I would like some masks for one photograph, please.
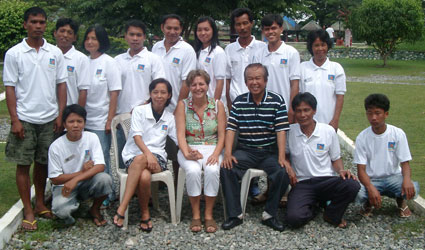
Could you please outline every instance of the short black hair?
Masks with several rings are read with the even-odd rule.
[[[267,82],[268,80],[268,72],[267,67],[260,63],[251,63],[253,64],[249,64],[245,69],[244,72],[244,76],[245,84],[247,81],[247,73],[248,69],[255,68],[261,68],[263,69],[263,73],[264,81]]]
[[[163,83],[166,85],[169,95],[170,93],[170,98],[166,101],[165,106],[166,107],[170,104],[172,97],[172,87],[169,81],[164,78],[157,78],[150,83],[149,88],[149,93],[150,93],[155,89],[158,84]],[[146,102],[151,104],[152,100],[150,97],[149,100]]]
[[[125,26],[125,33],[127,33],[129,28],[132,27],[136,27],[142,29],[143,32],[145,36],[146,34],[146,29],[147,29],[145,24],[140,20],[134,19],[127,21],[126,25]]]
[[[390,107],[390,101],[388,97],[386,95],[378,93],[374,93],[376,94],[371,94],[367,97],[365,98],[364,103],[365,110],[367,110],[370,108],[378,108],[382,109],[386,112],[389,111]]]
[[[197,35],[197,29],[199,24],[204,22],[208,22],[210,25],[212,29],[212,37],[210,43],[210,47],[208,55],[214,50],[219,43],[218,34],[218,29],[216,24],[215,23],[214,19],[208,16],[204,16],[199,18],[195,26],[194,32],[195,44],[195,50],[197,57],[198,58],[199,58],[200,52],[202,49],[203,45],[201,41],[199,39]]]
[[[98,24],[96,24],[94,25],[89,27],[85,33],[83,41],[83,47],[85,48],[84,44],[87,38],[88,33],[89,33],[92,31],[94,31],[97,39],[99,43],[99,47],[98,51],[102,53],[105,53],[110,47],[110,43],[108,35],[105,29],[102,25]]]
[[[328,47],[328,50],[332,48],[333,43],[330,37],[329,36],[328,32],[324,31],[326,30],[319,29],[319,30],[312,31],[308,34],[307,39],[307,48],[311,55],[313,56],[313,52],[312,47],[313,43],[318,37],[321,41],[326,43]]]
[[[168,19],[177,19],[179,21],[180,27],[183,27],[183,21],[182,17],[176,14],[166,14],[168,15],[164,15],[161,20],[161,25],[164,25]]]
[[[29,7],[24,13],[24,20],[25,22],[29,20],[28,19],[30,15],[35,16],[39,15],[39,14],[43,15],[46,20],[47,20],[47,15],[43,8],[37,7]]]
[[[281,16],[277,14],[269,14],[265,16],[264,16],[261,21],[261,28],[264,28],[266,26],[270,26],[275,22],[277,23],[279,27],[282,27],[283,25],[283,20],[282,16]]]
[[[315,112],[317,108],[317,99],[312,94],[308,92],[303,92],[305,93],[298,93],[293,99],[291,105],[293,110],[294,110],[303,102],[310,106]]]
[[[73,31],[76,36],[78,34],[79,26],[77,23],[77,22],[70,18],[61,18],[57,20],[56,25],[56,31],[60,28],[64,26],[69,25]]]
[[[233,10],[231,14],[231,27],[234,27],[235,23],[235,18],[239,17],[245,14],[247,14],[250,22],[252,23],[254,19],[254,18],[253,14],[251,10],[247,8],[238,8],[234,10]]]
[[[62,118],[62,122],[65,123],[66,121],[66,120],[71,113],[74,113],[83,118],[86,123],[86,119],[87,113],[84,107],[81,106],[77,104],[72,104],[65,107],[65,109],[63,111]]]

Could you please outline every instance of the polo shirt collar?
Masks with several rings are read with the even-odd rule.
[[[273,53],[279,54],[283,54],[284,52],[284,48],[286,45],[284,41],[282,41],[281,45],[279,47],[276,51],[272,52],[271,53],[268,49],[268,44],[267,47],[266,51],[266,56],[268,56],[272,54]]]
[[[248,92],[247,99],[247,103],[252,102],[254,103],[254,101],[250,92]],[[266,87],[263,98],[261,99],[263,99],[261,103],[264,103],[266,101],[268,94],[267,88]]]
[[[151,119],[155,121],[156,121],[153,115],[152,107],[152,103],[151,102],[147,105],[149,105],[146,115],[146,118]],[[159,120],[165,121],[164,116],[166,111],[165,108]]]
[[[22,43],[24,47],[24,52],[27,52],[33,49],[36,49],[34,48],[29,46],[27,42],[27,38],[24,38]],[[39,48],[47,51],[49,51],[48,47],[47,46],[47,42],[43,37],[43,45]]]
[[[254,45],[256,39],[255,38],[252,34],[251,37],[253,38],[249,45],[246,47],[252,48]],[[239,40],[239,36],[236,41],[238,46],[238,49],[237,50],[245,49],[240,45]]]
[[[140,52],[134,55],[134,57],[142,57],[143,54],[146,53],[147,49],[145,46]],[[130,54],[130,49],[128,49],[125,55],[126,57],[126,59],[130,59],[132,58]]]
[[[64,57],[68,59],[72,59],[73,56],[75,51],[75,47],[72,45],[71,49],[67,51],[64,55]]]
[[[321,66],[320,67],[315,64],[313,60],[313,56],[310,60],[310,62],[314,70],[322,69],[325,70],[329,70],[330,68],[329,58],[327,56],[325,63]]]
[[[314,136],[315,137],[320,137],[318,122],[317,120],[313,118],[314,121],[316,122],[314,131],[313,132],[311,136],[310,137],[310,138]],[[297,137],[302,136],[306,137],[307,139],[307,136],[302,132],[301,127],[298,123],[297,130],[296,128],[294,132],[295,132]]]

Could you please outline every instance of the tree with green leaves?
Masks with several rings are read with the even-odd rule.
[[[24,13],[27,8],[31,7],[31,3],[26,2],[18,0],[0,0],[0,53],[2,60],[6,51],[13,46],[18,43],[26,36],[26,32],[23,27],[23,17]]]
[[[355,9],[349,17],[349,26],[352,30],[353,35],[359,40],[364,40],[373,46],[379,53],[383,61],[383,66],[385,66],[389,55],[395,51],[398,44],[405,41],[409,42],[413,42],[421,39],[424,33],[424,15],[420,0],[364,0],[359,8]]]

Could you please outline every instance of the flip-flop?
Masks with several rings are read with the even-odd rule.
[[[115,215],[113,219],[113,223],[116,227],[121,228],[123,227],[123,224],[121,224],[115,223],[115,216],[119,219],[116,220],[120,219],[121,220],[125,220],[125,216],[120,215],[117,211],[117,213]]]
[[[407,218],[411,216],[411,212],[408,206],[407,205],[403,208],[399,207],[398,210],[399,208],[399,217],[402,218]],[[406,209],[407,210],[410,211],[410,214],[405,214]]]
[[[204,228],[205,232],[210,233],[215,233],[217,231],[218,227],[214,219],[210,219],[212,220],[205,220]],[[213,230],[212,231],[208,231],[208,228],[213,228]]]
[[[35,220],[32,222],[29,221],[25,219],[23,219],[22,222],[21,227],[26,231],[33,231],[37,230],[37,220]],[[25,227],[24,224],[30,225],[30,227]]]
[[[191,231],[197,233],[195,232],[200,232],[202,229],[202,224],[201,219],[192,219],[190,226],[190,229]],[[199,227],[199,230],[194,230],[195,227]]]
[[[102,215],[94,215],[90,213],[90,216],[94,223],[97,227],[105,226],[107,222]],[[96,222],[97,219],[97,224]]]
[[[44,210],[35,214],[39,215],[37,216],[48,219],[53,219],[54,217],[54,216],[51,210]]]
[[[149,223],[151,220],[151,218],[146,219],[148,220],[141,220],[140,228],[142,231],[150,233],[152,231],[153,227],[154,226],[150,227],[149,228]],[[142,224],[146,224],[147,226],[147,228],[143,228],[142,225]]]

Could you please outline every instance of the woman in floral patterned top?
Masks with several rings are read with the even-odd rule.
[[[215,199],[218,193],[219,185],[221,155],[224,145],[224,141],[226,121],[226,116],[223,103],[207,96],[210,78],[207,72],[203,70],[194,70],[189,73],[186,81],[192,96],[184,100],[179,101],[175,114],[178,142],[180,150],[178,154],[178,159],[180,166],[186,171],[186,185],[192,208],[192,220],[190,228],[193,232],[199,232],[202,228],[200,208],[201,182],[202,169],[204,172],[205,216],[205,231],[212,233],[217,230],[217,225],[213,218],[213,210]]]

